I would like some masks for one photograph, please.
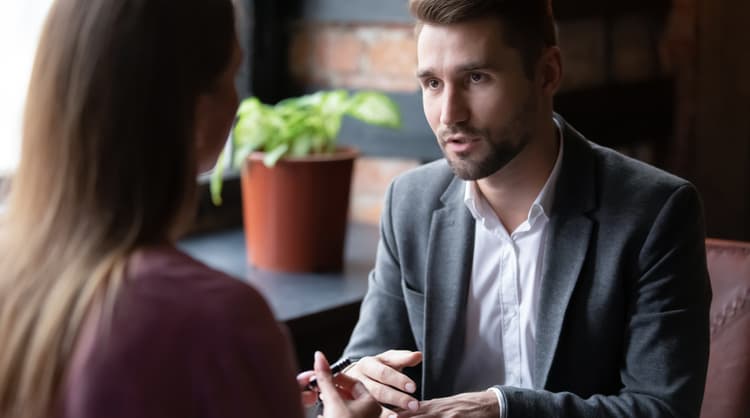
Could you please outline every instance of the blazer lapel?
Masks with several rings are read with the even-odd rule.
[[[445,206],[433,212],[428,248],[425,294],[426,299],[425,316],[425,341],[424,364],[428,366],[424,371],[424,399],[447,396],[452,393],[456,372],[456,362],[462,356],[465,334],[465,310],[472,263],[474,236],[474,220],[463,202],[464,182],[455,177],[441,199]]]
[[[537,319],[536,359],[534,373],[534,387],[545,388],[561,333],[566,325],[564,321],[569,301],[575,287],[588,251],[594,221],[586,214],[594,209],[596,199],[595,192],[595,170],[591,145],[559,116],[555,115],[563,128],[564,144],[562,168],[558,180],[545,248],[545,257],[542,268],[542,279]]]

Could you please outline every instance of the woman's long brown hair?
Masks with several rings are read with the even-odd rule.
[[[196,187],[196,161],[193,141],[195,106],[198,95],[209,90],[229,62],[234,38],[233,8],[230,0],[57,0],[50,9],[38,46],[25,108],[21,162],[13,178],[5,212],[0,220],[0,416],[6,418],[48,416],[55,402],[85,316],[93,306],[111,307],[129,255],[138,247],[173,239],[191,214]]]

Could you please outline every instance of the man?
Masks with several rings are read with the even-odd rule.
[[[553,99],[563,72],[549,0],[410,0],[410,10],[417,19],[418,77],[422,86],[425,115],[446,158],[418,168],[394,180],[387,193],[377,257],[359,319],[344,355],[359,360],[344,372],[361,380],[380,403],[387,406],[382,415],[491,417],[698,417],[708,360],[710,288],[706,269],[701,205],[695,188],[685,181],[587,141],[553,111]]]

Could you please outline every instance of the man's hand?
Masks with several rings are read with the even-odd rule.
[[[415,382],[402,373],[403,368],[418,365],[422,360],[422,353],[403,350],[390,350],[372,357],[364,357],[345,370],[345,374],[362,382],[372,396],[381,404],[392,405],[397,409],[414,411],[418,409],[419,403],[416,399],[408,394],[413,394],[416,390]],[[385,410],[386,416],[393,413]]]
[[[500,415],[500,407],[496,395],[490,391],[480,392],[465,393],[443,398],[438,398],[427,401],[420,402],[418,411],[400,411],[397,418],[407,418],[411,417],[426,418],[498,418]]]

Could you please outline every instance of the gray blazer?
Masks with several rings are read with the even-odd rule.
[[[508,399],[508,417],[699,417],[707,366],[709,345],[708,314],[711,294],[706,265],[702,208],[696,188],[684,180],[590,142],[556,115],[564,129],[564,155],[548,229],[537,325],[537,340],[533,390],[498,385]],[[370,274],[368,292],[362,304],[359,320],[344,355],[357,358],[393,349],[422,350],[424,363],[410,373],[420,385],[423,400],[451,395],[465,336],[465,310],[473,256],[474,220],[463,202],[464,183],[455,177],[443,159],[413,170],[395,179],[387,192],[375,269]]]

